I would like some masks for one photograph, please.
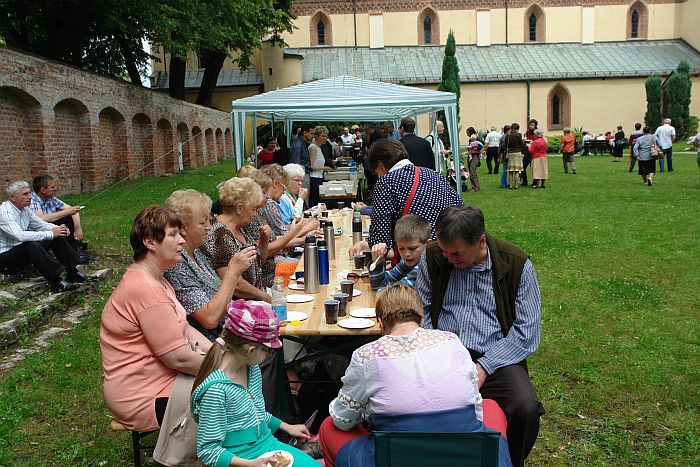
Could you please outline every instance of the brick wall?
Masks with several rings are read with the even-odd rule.
[[[227,113],[173,99],[164,94],[91,73],[50,60],[0,46],[0,185],[16,180],[30,181],[34,176],[48,173],[56,178],[60,194],[93,191],[127,177],[156,176],[177,170],[177,142],[183,142],[183,161],[186,168],[209,164],[232,156],[231,121]]]

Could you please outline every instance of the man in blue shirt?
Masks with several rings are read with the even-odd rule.
[[[446,208],[439,215],[435,224],[437,242],[429,246],[419,266],[416,288],[425,305],[424,326],[456,333],[469,351],[477,367],[479,379],[478,383],[482,397],[495,400],[503,410],[508,420],[508,440],[511,459],[515,466],[523,465],[537,438],[540,418],[544,410],[530,381],[525,360],[539,345],[541,329],[539,288],[534,268],[527,254],[516,246],[486,233],[483,213],[475,206],[465,205]]]
[[[308,123],[302,125],[297,136],[292,143],[290,150],[290,163],[298,164],[304,167],[305,171],[304,181],[302,186],[308,189],[310,186],[310,179],[311,167],[310,158],[308,150],[308,146],[312,139],[315,131],[315,127]]]

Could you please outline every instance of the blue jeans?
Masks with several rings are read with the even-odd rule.
[[[506,169],[507,167],[507,160],[508,159],[504,160],[502,164],[502,168],[500,180],[500,187],[503,188],[507,188],[508,186],[508,177]]]
[[[673,171],[672,156],[672,146],[668,148],[663,150],[664,153],[666,157],[666,163],[668,171]],[[660,171],[663,172],[664,170],[664,159],[663,157],[659,159],[660,165]]]

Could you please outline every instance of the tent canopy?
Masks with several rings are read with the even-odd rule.
[[[244,156],[244,142],[246,117],[251,116],[255,127],[257,118],[284,122],[289,136],[293,121],[396,121],[405,117],[441,111],[445,112],[447,129],[457,129],[456,94],[375,81],[343,75],[331,78],[305,83],[233,101],[232,111],[235,158],[239,167],[242,165]],[[450,131],[452,148],[459,148],[459,131]],[[459,173],[459,162],[458,151],[454,151],[456,172]]]

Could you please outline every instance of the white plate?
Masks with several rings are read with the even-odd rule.
[[[310,295],[302,294],[291,294],[286,296],[287,302],[290,303],[301,303],[310,302],[314,300],[314,297]]]
[[[360,318],[372,318],[376,317],[376,313],[375,308],[357,308],[349,311],[349,315],[353,317]]]
[[[290,280],[296,280],[296,273],[295,273],[291,275],[289,277]]]
[[[277,450],[273,451],[267,452],[259,456],[258,459],[263,458],[271,457],[273,455],[279,452],[285,453],[290,461],[290,463],[285,467],[292,467],[293,465],[293,460],[294,462],[293,456],[289,453],[285,451],[281,450]],[[270,465],[268,462],[267,467],[271,467],[271,463]]]
[[[369,319],[363,318],[348,318],[337,321],[338,326],[348,329],[363,329],[373,327],[375,324],[375,322]]]
[[[355,297],[356,297],[362,294],[362,291],[354,288],[352,296]],[[337,284],[335,292],[334,290],[332,290],[329,292],[331,296],[335,293],[339,292],[341,290],[341,286]]]
[[[292,290],[296,290],[303,291],[304,289],[304,285],[298,285],[300,284],[290,282],[288,286],[288,288]]]
[[[287,314],[287,320],[288,322],[295,321],[302,321],[308,319],[308,314],[304,312],[292,311],[288,311]]]

